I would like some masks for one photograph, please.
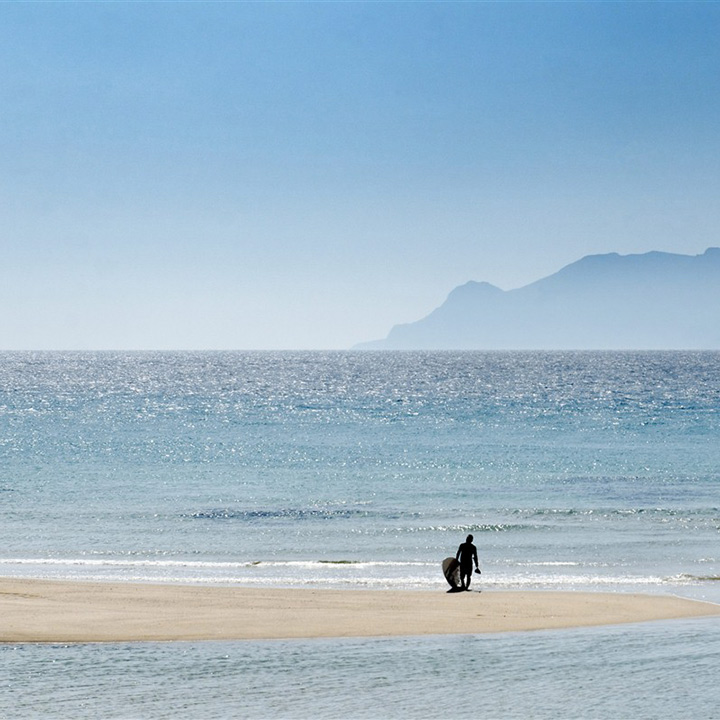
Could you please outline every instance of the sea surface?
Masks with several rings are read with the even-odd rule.
[[[720,602],[720,352],[631,353],[325,352],[0,353],[0,576],[249,586],[447,590],[439,565],[472,532],[484,572],[474,582],[479,590],[588,590],[669,594]],[[452,711],[484,718],[720,718],[720,619],[705,619],[562,631],[420,638],[204,643],[77,645],[0,645],[0,717],[113,718],[312,718],[435,718]]]

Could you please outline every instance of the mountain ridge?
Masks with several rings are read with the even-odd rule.
[[[354,349],[466,349],[493,350],[710,349],[720,348],[720,247],[711,247],[699,255],[685,255],[656,251],[640,254],[623,255],[612,253],[585,256],[552,274],[522,287],[506,291],[486,282],[470,281],[453,289],[440,306],[419,321],[394,326],[385,339],[356,345]]]

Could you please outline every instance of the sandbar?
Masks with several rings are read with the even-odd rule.
[[[435,634],[473,634],[567,628],[720,615],[720,605],[676,597],[638,594],[537,591],[488,591],[448,594],[442,590],[430,591],[293,589],[63,581],[0,578],[0,643],[38,642],[57,643],[164,641],[239,640],[400,636]]]

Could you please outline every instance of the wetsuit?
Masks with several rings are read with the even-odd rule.
[[[460,561],[460,566],[461,580],[465,588],[469,587],[474,562],[475,567],[478,567],[477,549],[472,542],[464,542],[459,547],[455,558]]]

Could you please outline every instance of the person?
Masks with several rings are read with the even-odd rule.
[[[461,585],[463,590],[469,590],[473,568],[473,561],[475,566],[476,572],[480,573],[478,562],[477,550],[473,542],[473,535],[469,533],[465,542],[460,545],[456,554],[456,559],[460,564]]]

